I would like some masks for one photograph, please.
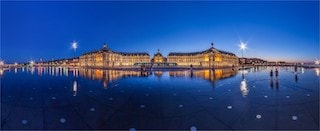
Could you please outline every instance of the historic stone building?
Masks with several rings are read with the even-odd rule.
[[[175,63],[171,63],[167,62],[167,58],[165,57],[161,54],[159,48],[158,51],[155,55],[154,53],[154,56],[151,61],[151,62],[150,66],[151,65],[154,67],[164,67],[173,66],[177,66],[177,64]]]
[[[153,63],[165,63],[166,62],[166,58],[162,56],[162,53],[161,55],[159,48],[158,51],[155,55],[154,53],[154,56],[152,60]]]
[[[115,68],[138,67],[173,67],[171,66],[178,67],[183,67],[206,68],[214,68],[229,67],[233,67],[238,66],[239,59],[235,54],[217,49],[213,47],[213,42],[211,48],[203,51],[184,53],[172,52],[168,54],[167,58],[162,55],[159,50],[151,59],[148,53],[144,52],[129,53],[127,52],[117,52],[112,50],[108,48],[106,44],[104,44],[102,49],[86,53],[75,59],[77,60],[71,62],[68,61],[64,63],[70,63],[65,65],[70,65],[83,67],[104,68]],[[54,63],[57,65],[63,65],[64,61],[58,61]],[[51,65],[53,64],[49,62],[43,63]]]
[[[138,63],[150,63],[150,57],[148,53],[144,52],[129,53],[127,52],[119,52],[113,51],[107,48],[106,44],[104,44],[102,49],[100,50],[89,52],[84,54],[80,56],[79,61],[80,66],[83,67],[99,67],[106,68],[119,67],[123,67],[132,66]]]
[[[213,68],[222,67],[229,67],[238,66],[238,58],[235,54],[217,49],[213,47],[213,43],[211,43],[211,48],[208,49],[203,51],[195,52],[183,53],[173,52],[169,53],[168,58],[167,56],[167,61],[171,63],[177,63],[178,66],[185,66]]]

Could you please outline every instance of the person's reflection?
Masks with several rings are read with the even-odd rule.
[[[279,88],[279,81],[277,77],[276,82],[276,89],[278,92]]]
[[[107,89],[107,81],[105,79],[103,82],[103,88],[106,89]]]
[[[298,82],[298,76],[296,72],[295,73],[295,81]]]
[[[297,69],[297,65],[295,65],[294,70],[295,78],[295,82],[298,82]]]
[[[273,70],[271,68],[270,75],[270,87],[272,90],[274,86],[273,77]]]
[[[192,79],[193,75],[193,70],[191,70],[190,72],[190,76]]]
[[[244,72],[242,69],[242,80],[244,80],[245,79]]]
[[[273,78],[271,76],[270,83],[270,88],[273,89],[274,85]]]
[[[73,84],[73,96],[76,96],[77,94],[77,81],[74,81]]]

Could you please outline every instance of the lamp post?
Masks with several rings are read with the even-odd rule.
[[[244,55],[244,50],[248,49],[247,48],[247,45],[245,43],[241,42],[239,46],[241,51],[242,51],[242,61],[243,59],[244,61],[243,53]],[[241,63],[242,63],[242,68],[243,66],[243,62],[244,64],[243,60]]]

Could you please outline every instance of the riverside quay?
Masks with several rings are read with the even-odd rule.
[[[239,65],[239,60],[237,56],[233,53],[216,49],[213,45],[211,42],[211,47],[207,49],[202,51],[192,52],[170,52],[166,58],[161,54],[159,50],[151,59],[149,54],[146,52],[122,52],[114,51],[107,47],[105,43],[100,50],[91,51],[83,54],[81,56],[70,59],[65,59],[50,61],[43,62],[39,62],[36,64],[42,65],[46,65],[50,66],[54,65],[59,66],[76,66],[92,68],[119,68],[142,67],[168,67],[205,68],[214,68],[231,67],[235,67]]]

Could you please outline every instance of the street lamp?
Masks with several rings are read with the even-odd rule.
[[[242,51],[242,67],[244,62],[243,61],[244,60],[243,56],[244,52],[247,48],[247,44],[242,42],[240,42],[240,46],[239,44],[240,50]]]
[[[77,46],[78,48],[77,42],[73,41],[72,43],[72,47],[74,51],[74,57],[75,59],[76,52]]]
[[[247,48],[247,44],[242,42],[241,42],[239,46],[240,48],[241,51],[242,49],[242,57],[243,59],[243,54],[244,50],[248,49]]]

